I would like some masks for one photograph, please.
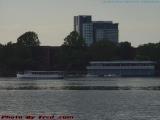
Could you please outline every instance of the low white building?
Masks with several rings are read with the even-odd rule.
[[[87,66],[87,70],[89,75],[104,76],[151,76],[155,75],[155,62],[151,61],[91,61],[89,66]]]

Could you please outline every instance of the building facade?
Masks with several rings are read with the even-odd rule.
[[[78,32],[83,38],[88,46],[90,46],[92,43],[103,40],[108,40],[115,43],[118,43],[119,36],[118,23],[114,23],[111,21],[92,21],[92,16],[81,15],[79,16],[74,16],[74,30]]]
[[[88,67],[87,65],[87,70],[89,75],[104,76],[154,76],[155,74],[155,66],[156,62],[152,61],[92,61]]]

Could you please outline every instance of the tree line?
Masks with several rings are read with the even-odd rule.
[[[38,38],[38,35],[34,32],[30,31],[23,34],[19,37],[18,36],[17,41],[16,43],[8,42],[8,43],[4,45],[0,44],[0,76],[13,76],[17,73],[15,72],[21,71],[25,69],[30,69],[33,65],[34,61],[35,62],[32,58],[32,48],[35,47],[40,46],[40,42]]]
[[[81,71],[85,71],[86,66],[88,65],[89,61],[99,61],[122,60],[146,60],[159,61],[160,59],[160,42],[158,43],[150,43],[137,46],[139,47],[134,47],[128,42],[121,42],[117,44],[111,42],[107,40],[103,40],[98,42],[93,43],[91,46],[86,46],[84,39],[80,36],[77,32],[73,31],[65,38],[63,44],[60,46],[56,47],[56,49],[49,49],[49,52],[44,53],[44,57],[39,49],[34,49],[37,48],[41,48],[39,39],[37,33],[30,31],[23,34],[18,38],[16,43],[8,42],[8,43],[4,45],[0,44],[0,76],[12,76],[16,74],[16,72],[20,71],[29,70],[52,70]],[[52,63],[44,66],[40,59],[46,60],[45,56],[49,57],[49,61]],[[36,53],[35,50],[39,51],[39,54]]]

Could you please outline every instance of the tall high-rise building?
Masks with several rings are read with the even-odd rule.
[[[93,25],[91,16],[82,15],[84,16],[80,15],[82,16],[75,16],[74,19],[74,30],[78,32],[83,38],[85,41],[87,45],[89,45],[93,43]]]
[[[107,40],[111,41],[115,43],[118,43],[119,36],[118,23],[114,23],[111,21],[92,21],[92,17],[90,16],[82,15],[78,15],[80,16],[74,16],[74,30],[78,32],[83,38],[88,46],[89,46],[93,43],[97,41],[103,40]]]

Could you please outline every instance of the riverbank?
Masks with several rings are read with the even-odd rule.
[[[44,115],[72,115],[75,119],[80,120],[102,120],[111,119],[117,120],[121,119],[126,120],[133,120],[138,119],[150,120],[154,118],[157,119],[159,118],[160,100],[160,93],[159,89],[153,89],[156,88],[160,88],[160,82],[159,78],[142,78],[94,78],[94,80],[88,78],[61,80],[18,80],[15,78],[0,78],[0,99],[1,97],[0,105],[1,109],[0,110],[2,116],[4,112],[6,115],[21,115],[25,116],[29,113],[36,116],[43,114]]]

